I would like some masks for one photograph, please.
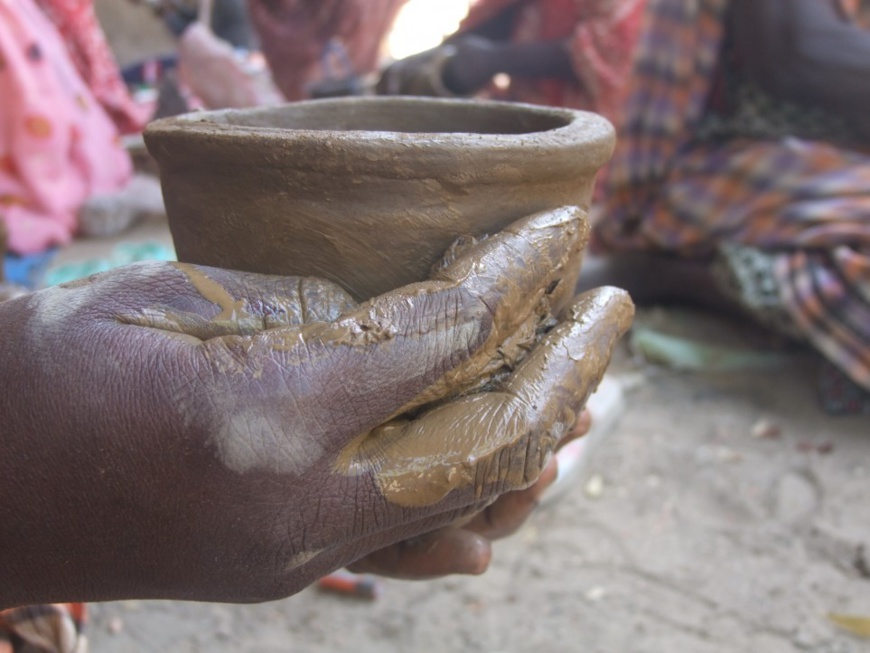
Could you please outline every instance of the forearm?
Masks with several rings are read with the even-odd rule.
[[[0,609],[25,604],[108,599],[135,595],[134,587],[149,587],[156,575],[156,565],[145,552],[149,538],[161,532],[158,516],[140,512],[147,492],[131,493],[131,461],[138,461],[141,476],[157,480],[156,470],[161,461],[152,444],[157,423],[153,389],[137,380],[129,365],[115,373],[93,361],[112,356],[101,344],[97,329],[86,345],[75,344],[75,327],[68,324],[59,295],[50,290],[0,304],[0,323],[4,332],[0,342],[0,365],[5,381],[0,403]],[[137,416],[134,427],[125,423],[127,416]],[[132,429],[135,439],[119,435]],[[133,413],[131,405],[144,406]]]
[[[501,73],[520,78],[554,79],[569,80],[576,79],[568,47],[564,40],[516,44],[491,42],[469,36],[466,41],[457,41],[452,44],[456,49],[454,55],[445,64],[442,75],[444,85],[454,93],[463,94],[477,91],[496,75]]]
[[[870,34],[840,17],[832,4],[815,0],[733,0],[731,23],[736,45],[747,74],[771,93],[785,100],[807,105],[820,106],[851,120],[866,121],[870,111]]]
[[[502,73],[518,77],[543,78],[567,80],[576,79],[567,43],[561,40],[540,42],[511,44],[500,44],[496,46],[495,60],[496,74]]]
[[[0,303],[0,321],[4,335],[0,342],[0,368],[4,377],[3,391],[0,397],[0,508],[0,609],[37,602],[50,591],[51,583],[37,561],[48,558],[45,566],[50,567],[64,555],[59,549],[47,555],[53,539],[49,523],[53,521],[50,506],[58,501],[45,482],[46,476],[53,476],[51,468],[43,459],[46,450],[40,437],[42,426],[39,422],[41,401],[50,399],[54,389],[33,387],[34,368],[29,373],[21,364],[28,354],[22,337],[27,320],[24,304],[28,299],[22,299]],[[35,369],[40,363],[35,357],[30,363]]]

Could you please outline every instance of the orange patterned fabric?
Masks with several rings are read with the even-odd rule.
[[[645,0],[479,0],[472,7],[459,32],[470,31],[491,20],[509,7],[518,7],[512,30],[512,40],[519,43],[568,39],[576,81],[513,79],[506,92],[494,91],[494,95],[503,99],[596,111],[613,120],[617,118],[627,91],[627,81],[633,61],[634,48],[639,35]]]
[[[80,603],[64,603],[47,605],[31,606],[0,611],[0,653],[87,653],[88,645],[84,630],[87,620],[87,605]]]

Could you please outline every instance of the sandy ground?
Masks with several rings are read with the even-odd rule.
[[[780,369],[719,374],[682,374],[635,362],[624,347],[611,371],[626,389],[626,405],[618,425],[591,453],[573,486],[557,501],[544,506],[518,535],[498,544],[492,569],[480,578],[452,578],[426,583],[384,582],[381,598],[370,602],[307,590],[282,602],[248,606],[133,601],[95,605],[90,636],[94,652],[276,652],[281,651],[383,653],[415,651],[503,653],[535,650],[602,652],[730,652],[734,651],[848,653],[870,650],[870,644],[838,630],[826,617],[831,612],[870,616],[870,418],[832,419],[818,410],[813,383],[815,363],[811,356],[796,354]],[[100,254],[109,243],[91,241],[62,253],[65,260]],[[151,224],[124,238],[169,240],[164,225]],[[752,431],[762,419],[773,425],[773,437],[755,437]]]

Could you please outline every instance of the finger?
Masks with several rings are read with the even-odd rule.
[[[478,575],[484,572],[490,563],[492,552],[490,543],[485,537],[467,530],[449,527],[419,537],[397,543],[372,553],[348,567],[351,571],[359,573],[371,573],[396,578],[411,580],[429,579],[454,574]]]
[[[500,539],[511,535],[517,531],[539,504],[543,493],[556,481],[558,474],[558,459],[553,457],[536,482],[528,488],[505,494],[467,521],[463,528],[479,534],[490,539]],[[574,425],[556,445],[556,452],[570,442],[584,436],[591,426],[591,421],[588,410],[583,410]]]
[[[573,426],[557,444],[556,451],[558,451],[567,444],[586,435],[591,427],[591,417],[589,411],[584,409],[580,414]]]
[[[510,336],[537,316],[543,317],[550,309],[552,296],[561,290],[562,280],[580,261],[581,252],[588,239],[589,228],[585,212],[575,207],[565,208],[539,213],[517,221],[501,232],[462,251],[453,262],[435,273],[429,282],[406,287],[364,303],[356,314],[341,324],[371,322],[403,327],[406,347],[398,348],[392,342],[380,348],[377,365],[386,364],[407,373],[409,357],[424,355],[426,361],[447,361],[425,372],[431,382],[406,399],[395,415],[439,399],[475,382],[481,375],[492,371],[493,361],[500,361],[499,349]]]
[[[481,536],[455,535],[449,531],[460,530],[457,526],[481,511],[487,505],[480,501],[438,512],[430,510],[415,511],[417,516],[407,511],[398,522],[368,522],[371,527],[366,535],[354,534],[341,541],[329,538],[322,549],[291,568],[294,574],[309,574],[307,582],[343,567],[359,573],[369,572],[398,578],[415,579],[451,574],[481,574],[488,564],[491,554],[489,543]],[[300,580],[296,577],[291,580],[298,587]],[[436,538],[440,541],[432,548]]]
[[[464,397],[431,410],[412,421],[393,421],[346,447],[338,461],[338,470],[348,474],[371,474],[387,500],[404,507],[428,507],[443,501],[455,490],[457,501],[468,503],[469,492],[477,501],[527,487],[537,480],[558,443],[577,420],[577,414],[602,377],[615,344],[629,327],[634,309],[625,291],[604,287],[582,295],[567,311],[566,319],[549,334],[499,390]]]
[[[507,493],[499,497],[496,501],[479,513],[462,528],[490,539],[500,539],[514,534],[525,522],[538,505],[545,490],[555,482],[558,474],[558,464],[555,457],[550,460],[536,483],[525,489]]]
[[[330,322],[358,305],[337,284],[314,278],[274,276],[232,271],[180,263],[168,263],[157,266],[133,266],[105,280],[109,285],[134,284],[138,291],[128,304],[135,304],[118,313],[118,318],[126,324],[163,330],[205,340],[233,335],[251,335],[268,329],[297,326],[312,322]],[[143,285],[147,285],[147,292],[143,292]]]
[[[358,438],[392,418],[422,404],[444,397],[461,383],[474,379],[494,358],[502,341],[535,312],[565,271],[578,257],[589,231],[585,216],[579,209],[562,209],[530,216],[467,251],[432,281],[410,285],[367,302],[331,323],[312,323],[300,328],[268,330],[249,338],[211,340],[199,351],[205,365],[215,368],[214,377],[221,377],[226,369],[256,371],[259,386],[270,389],[269,402],[277,421],[269,431],[323,434],[317,441],[335,450],[348,445],[348,436]],[[298,409],[317,405],[318,411]]]

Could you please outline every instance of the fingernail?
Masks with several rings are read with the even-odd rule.
[[[480,575],[487,571],[491,561],[492,553],[491,542],[479,536],[476,543],[470,549],[464,560],[463,569],[460,573],[471,575]]]

